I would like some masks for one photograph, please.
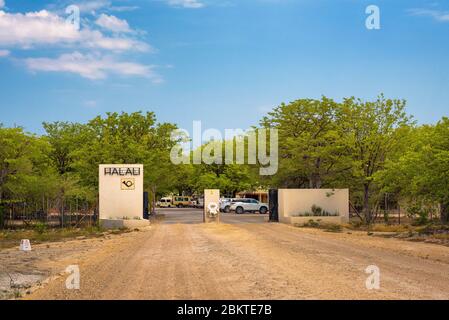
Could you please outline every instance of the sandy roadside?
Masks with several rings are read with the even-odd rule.
[[[69,264],[78,264],[81,272],[81,290],[67,290],[65,286],[65,275],[52,281],[43,288],[25,297],[31,299],[449,299],[449,247],[372,237],[360,233],[346,234],[327,233],[319,230],[300,229],[280,224],[222,224],[218,225],[188,224],[159,224],[146,231],[122,235],[109,239],[90,241],[78,241],[54,244],[54,248],[36,248],[34,260],[28,261],[30,267],[49,272],[61,272]],[[365,283],[367,276],[365,267],[375,264],[381,269],[381,290],[366,290]],[[15,258],[13,253],[0,252],[0,260],[20,263],[21,258]]]
[[[19,244],[13,248],[4,249],[0,250],[0,299],[9,299],[24,296],[46,285],[57,278],[65,275],[65,269],[68,265],[75,264],[85,259],[90,255],[94,255],[105,248],[116,245],[125,239],[134,237],[133,233],[116,234],[107,235],[101,238],[94,238],[78,240],[67,240],[42,244],[32,244],[32,252],[23,252],[19,250]],[[141,232],[149,232],[149,228]]]

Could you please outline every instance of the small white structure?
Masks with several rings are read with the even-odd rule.
[[[20,245],[20,250],[23,251],[29,251],[33,250],[31,248],[31,244],[29,239],[22,239]]]
[[[99,166],[99,214],[101,227],[110,228],[136,228],[149,225],[149,220],[143,220],[143,165],[139,164],[124,164],[120,165],[114,164],[109,165],[103,164]]]
[[[278,189],[278,203],[279,221],[285,223],[294,224],[307,222],[311,220],[334,223],[345,223],[349,221],[349,189]]]
[[[219,222],[220,217],[219,212],[220,190],[214,189],[207,189],[205,190],[204,191],[204,209],[203,220],[205,223],[212,222]]]

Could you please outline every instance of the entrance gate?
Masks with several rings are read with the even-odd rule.
[[[269,192],[269,221],[272,222],[279,222],[278,203],[278,189],[270,189]]]

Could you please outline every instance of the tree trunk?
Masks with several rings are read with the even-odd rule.
[[[315,161],[315,166],[314,164],[315,170],[315,172],[313,172],[310,174],[309,181],[309,188],[314,189],[320,189],[322,184],[320,172],[319,170],[321,165],[321,158],[317,158]]]
[[[154,215],[156,214],[156,190],[157,190],[156,186],[153,186],[151,189],[153,194],[152,197],[152,202],[151,200],[152,205],[151,206],[151,214]]]
[[[2,203],[0,203],[0,229],[3,229],[4,227],[4,219],[5,221],[4,217],[5,217],[4,211],[5,211]]]
[[[310,175],[309,180],[309,188],[312,189],[313,189],[313,175],[314,174]]]
[[[312,173],[309,178],[309,188],[312,189],[320,189],[322,184],[321,178],[319,174],[320,173]]]
[[[322,184],[320,175],[318,174],[317,173],[315,183],[315,187],[316,189],[320,189]]]
[[[446,224],[449,223],[449,201],[446,201],[441,203],[440,204],[441,217],[440,215],[441,222],[442,224]]]
[[[316,160],[315,165],[316,171],[314,179],[315,180],[314,183],[315,184],[314,188],[319,189],[321,188],[321,178],[320,171],[321,163],[321,159],[319,156]]]

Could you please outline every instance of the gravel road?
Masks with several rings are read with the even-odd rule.
[[[285,225],[266,223],[266,216],[254,215],[223,215],[221,224],[201,224],[201,212],[192,210],[166,210],[164,219],[147,230],[110,238],[100,242],[96,240],[59,244],[60,251],[65,253],[59,260],[56,252],[51,260],[42,258],[48,248],[37,247],[42,252],[39,267],[53,270],[71,264],[79,265],[81,276],[81,290],[66,290],[65,285],[65,274],[25,298],[32,299],[449,299],[449,247],[368,236],[362,233],[331,233],[310,229],[300,229]],[[380,267],[380,290],[367,290],[365,284],[368,275],[364,271],[369,264]],[[73,249],[64,251],[65,247]]]

